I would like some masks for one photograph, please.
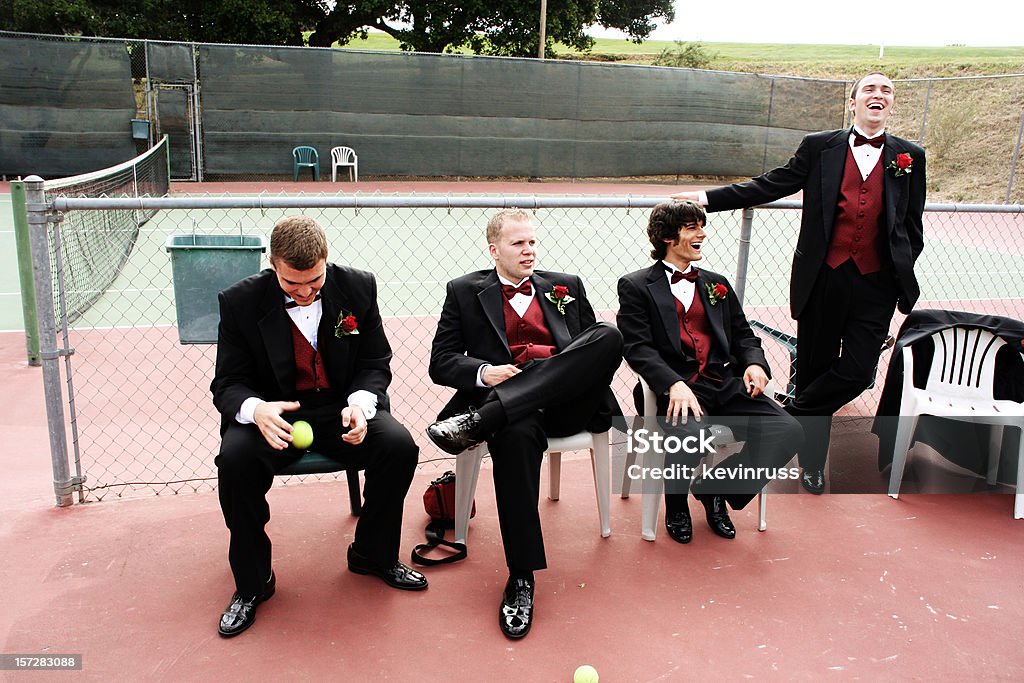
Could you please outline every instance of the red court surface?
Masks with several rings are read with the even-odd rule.
[[[733,542],[713,537],[695,508],[695,541],[680,547],[661,532],[654,544],[640,540],[640,499],[612,499],[612,537],[600,539],[588,459],[573,455],[563,464],[561,501],[541,500],[550,568],[538,574],[536,624],[527,639],[512,643],[499,634],[496,611],[505,574],[488,468],[481,478],[467,561],[426,571],[432,585],[424,594],[405,594],[344,570],[344,552],[354,529],[344,481],[288,485],[271,492],[278,593],[262,607],[254,627],[233,641],[216,635],[216,622],[232,590],[226,558],[227,537],[214,492],[105,501],[54,509],[40,369],[25,367],[23,336],[4,333],[0,338],[0,383],[8,400],[0,419],[3,432],[0,552],[4,559],[0,598],[0,653],[82,654],[82,672],[39,674],[37,679],[204,681],[222,677],[256,680],[570,681],[578,664],[593,664],[604,683],[711,679],[834,680],[891,678],[1017,680],[1024,665],[1020,641],[1024,619],[1024,522],[1011,519],[1012,497],[1005,495],[941,496],[771,495],[766,533],[757,533],[754,508],[733,514],[740,532]],[[403,553],[421,538],[425,517],[419,497],[431,474],[419,475],[407,500]],[[858,452],[856,434],[836,437],[834,458]],[[24,680],[22,673],[0,672],[2,680]],[[863,476],[879,477],[866,462]]]

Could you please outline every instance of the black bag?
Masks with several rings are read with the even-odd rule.
[[[467,557],[466,544],[444,540],[445,529],[454,528],[455,516],[455,496],[456,482],[454,472],[448,471],[429,485],[423,496],[425,509],[431,520],[425,530],[427,542],[414,547],[411,554],[412,562],[424,566],[430,566],[459,561]],[[443,546],[456,552],[445,557],[436,559],[425,557],[423,554],[439,546]],[[476,516],[475,500],[471,509],[470,517]]]

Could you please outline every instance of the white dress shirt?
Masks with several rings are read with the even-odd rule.
[[[688,273],[694,270],[691,263],[685,270],[681,271],[673,265],[665,261],[660,262],[666,269],[666,276],[669,280],[670,288],[674,297],[681,303],[686,312],[692,304],[696,290],[696,283],[683,279],[675,283],[671,282],[672,275],[676,272]]]
[[[849,135],[849,143],[853,157],[856,162],[862,176],[862,180],[866,180],[869,175],[876,165],[883,152],[884,146],[880,147],[876,147],[872,145],[864,144],[858,146],[854,146],[855,134]],[[880,135],[884,134],[884,130],[874,136],[868,136],[854,125],[854,131],[866,138],[871,139]]]

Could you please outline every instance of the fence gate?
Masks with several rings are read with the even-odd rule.
[[[199,164],[199,123],[197,102],[194,85],[190,84],[155,83],[152,90],[155,133],[155,139],[159,140],[165,134],[169,136],[170,148],[170,176],[172,180],[181,180],[190,181],[201,180]]]

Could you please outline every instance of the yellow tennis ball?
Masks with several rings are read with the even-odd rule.
[[[599,675],[596,669],[590,665],[581,665],[575,670],[573,678],[573,683],[598,683],[599,679]]]
[[[297,449],[302,450],[308,449],[312,445],[314,438],[312,427],[307,421],[298,420],[292,426],[292,446]]]

